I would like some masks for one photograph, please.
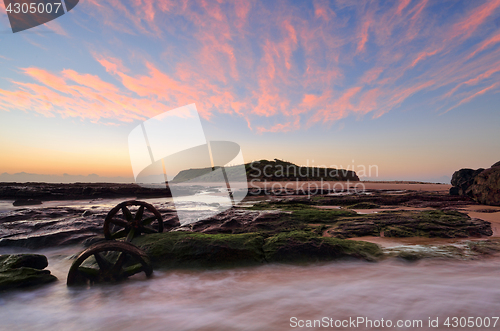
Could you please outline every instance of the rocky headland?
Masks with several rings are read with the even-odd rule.
[[[248,181],[265,181],[269,182],[284,181],[342,181],[359,181],[359,178],[354,170],[319,167],[299,166],[289,162],[277,159],[271,161],[263,159],[262,160],[244,164],[246,175]],[[214,181],[218,181],[218,178],[209,175],[213,168],[202,168],[200,169],[190,169],[181,171],[173,178],[172,183],[181,183],[196,178],[201,178],[201,181],[207,182]],[[231,172],[240,170],[237,165],[232,167],[224,167],[228,177],[231,177]]]

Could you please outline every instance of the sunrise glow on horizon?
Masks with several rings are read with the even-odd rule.
[[[498,161],[500,148],[500,0],[478,1],[432,1],[426,0],[374,1],[250,1],[82,0],[70,13],[46,24],[13,34],[10,28],[4,4],[0,3],[0,174],[28,173],[46,175],[97,175],[103,177],[132,177],[126,137],[133,128],[149,118],[174,108],[196,103],[208,140],[233,140],[241,146],[245,161],[280,158],[300,165],[336,166],[353,170],[376,165],[379,173],[369,179],[443,181],[457,169],[487,167]]]

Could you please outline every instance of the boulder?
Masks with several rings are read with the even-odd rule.
[[[475,179],[474,184],[469,187],[466,194],[470,196],[479,203],[489,205],[500,206],[500,166],[495,166],[485,170],[478,175]]]
[[[491,166],[491,168],[496,167],[500,167],[500,161],[497,162]]]
[[[467,190],[470,186],[474,184],[475,177],[485,170],[482,168],[476,170],[465,168],[467,169],[462,169],[455,172],[452,177],[451,182],[454,188],[450,189],[450,194],[455,195],[465,195]]]
[[[41,270],[44,269],[48,266],[48,262],[47,258],[43,255],[33,254],[13,254],[11,255],[0,255],[0,269],[14,269],[23,267],[27,267]]]
[[[51,275],[49,270],[43,270],[48,264],[47,258],[45,256],[36,254],[13,254],[11,255],[0,255],[0,291],[49,283],[58,280],[55,276]]]

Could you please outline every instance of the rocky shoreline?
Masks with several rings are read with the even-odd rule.
[[[341,192],[317,191],[309,196],[287,192],[267,190],[268,196],[248,196],[241,205],[199,222],[180,226],[170,203],[166,202],[154,204],[165,220],[164,233],[145,235],[135,238],[131,242],[149,254],[153,268],[221,268],[268,263],[311,263],[344,259],[357,259],[373,261],[394,257],[409,261],[415,261],[424,258],[476,259],[494,255],[500,251],[500,244],[496,238],[489,239],[493,233],[491,223],[485,220],[470,217],[462,211],[465,207],[479,204],[466,195],[451,195],[447,193],[405,190],[369,190],[362,193],[351,191]],[[45,206],[26,207],[0,213],[0,247],[17,247],[35,250],[43,248],[67,245],[81,245],[82,250],[89,245],[103,240],[102,225],[110,206],[94,206]],[[405,247],[387,248],[365,240],[367,236],[371,238],[415,238],[456,239],[457,243],[450,245],[416,245]],[[486,210],[491,214],[500,210]]]
[[[156,188],[146,187],[135,184],[92,183],[79,183],[65,184],[43,183],[0,183],[0,200],[14,200],[18,201],[17,205],[23,205],[23,201],[32,200],[31,205],[39,204],[43,201],[88,199],[107,198],[138,197],[144,198],[163,197],[171,197],[170,191],[166,187]]]

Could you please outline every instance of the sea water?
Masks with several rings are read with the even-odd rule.
[[[59,282],[36,288],[0,293],[0,330],[261,330],[326,329],[351,330],[353,326],[335,328],[335,322],[362,318],[373,323],[390,320],[394,324],[400,321],[421,321],[423,327],[384,328],[396,330],[450,330],[444,324],[447,318],[474,317],[484,321],[489,316],[493,327],[494,317],[500,316],[500,259],[491,258],[479,261],[427,260],[413,263],[391,260],[375,263],[350,261],[303,265],[288,265],[270,264],[253,267],[222,270],[171,270],[155,271],[151,279],[141,276],[116,284],[71,288],[65,287],[66,274],[73,260],[67,257],[79,252],[79,246],[38,251],[49,256],[49,269],[59,278]],[[357,329],[385,329],[371,324],[360,324]],[[429,321],[439,321],[439,328],[429,328]],[[316,328],[298,327],[306,324],[316,322]]]

